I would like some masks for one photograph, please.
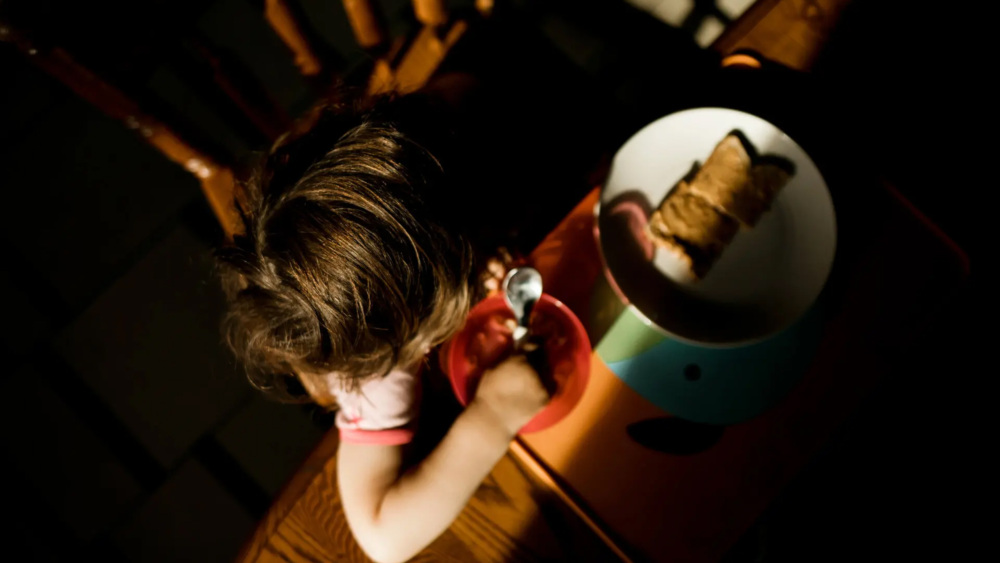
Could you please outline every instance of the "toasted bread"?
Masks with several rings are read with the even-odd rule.
[[[742,226],[751,229],[770,207],[777,194],[792,175],[780,166],[767,162],[753,162],[740,137],[732,134],[725,137],[714,149],[689,184],[682,180],[651,216],[647,228],[648,237],[658,246],[673,254],[686,265],[693,279],[703,278]]]
[[[722,213],[703,199],[690,192],[686,184],[682,183],[660,208],[663,227],[670,234],[692,245],[707,250],[720,249],[730,242],[738,229],[738,223],[730,217]]]
[[[649,223],[650,238],[661,247],[681,256],[695,278],[702,278],[708,271],[738,230],[739,226],[734,219],[720,212],[701,198],[691,193],[687,184],[683,182],[668,196],[659,209],[652,214]]]
[[[753,209],[745,209],[741,190],[749,180],[751,165],[751,159],[741,140],[736,135],[728,135],[715,148],[696,174],[690,185],[690,191],[718,209],[733,216],[743,224],[753,225],[744,219],[752,218]]]

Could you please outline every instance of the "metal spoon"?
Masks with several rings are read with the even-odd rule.
[[[529,333],[529,321],[533,307],[542,294],[543,285],[540,273],[533,268],[527,267],[510,269],[503,282],[503,292],[506,303],[513,312],[517,321],[517,325],[513,332],[514,349],[519,350],[526,341]]]

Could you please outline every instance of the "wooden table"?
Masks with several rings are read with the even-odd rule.
[[[856,235],[841,232],[842,245],[830,283],[835,285],[836,305],[826,324],[819,351],[803,379],[788,398],[759,417],[727,427],[713,446],[695,455],[673,455],[649,449],[628,438],[625,428],[634,422],[668,415],[631,390],[595,355],[591,360],[591,381],[580,403],[566,419],[546,430],[519,439],[449,530],[416,559],[430,561],[605,560],[717,561],[823,444],[892,366],[900,349],[928,317],[928,307],[913,307],[914,303],[935,304],[962,281],[969,270],[965,255],[891,187],[869,177],[863,213],[853,217],[865,231]],[[351,537],[339,505],[335,474],[336,432],[330,432],[281,494],[239,557],[239,561],[366,561]],[[760,0],[715,43],[723,55],[747,47],[797,70],[808,70],[845,0]],[[546,279],[546,289],[592,323],[601,315],[599,295],[608,295],[594,236],[594,206],[600,194],[596,189],[581,201],[530,257]]]
[[[957,289],[969,271],[966,256],[889,185],[871,197],[878,209],[879,223],[872,225],[864,251],[839,258],[830,282],[836,284],[837,301],[826,323],[819,351],[801,382],[783,402],[752,420],[726,427],[715,445],[693,455],[676,455],[654,451],[629,438],[626,428],[635,422],[669,416],[623,383],[596,354],[592,358],[590,382],[578,406],[557,426],[522,437],[525,445],[632,559],[659,561],[718,561],[770,502],[892,368],[906,342],[931,319],[930,313]],[[593,286],[604,284],[598,252],[592,233],[595,190],[532,256],[550,291],[585,319],[600,316]]]
[[[786,400],[760,417],[727,428],[718,443],[698,455],[678,456],[651,450],[628,438],[625,429],[630,423],[668,415],[628,388],[595,354],[592,359],[591,380],[579,404],[566,419],[544,431],[524,436],[498,465],[452,527],[416,559],[471,561],[547,560],[601,561],[616,557],[636,560],[717,561],[889,370],[895,353],[926,317],[926,309],[912,307],[913,302],[932,304],[950,293],[969,269],[963,254],[890,187],[884,187],[884,219],[867,250],[849,261],[840,277],[842,301],[827,326],[821,348],[807,375]],[[335,471],[336,432],[330,432],[281,494],[238,560],[243,561],[366,561],[351,537],[339,505]],[[549,291],[584,318],[590,318],[595,288],[604,281],[593,233],[594,207],[600,193],[595,188],[532,254],[531,261],[543,274]]]
[[[531,465],[518,462],[513,454],[508,454],[496,466],[457,519],[446,532],[412,561],[441,562],[569,561],[594,562],[615,560],[615,555],[561,499],[544,474],[532,472]],[[336,464],[337,432],[333,430],[328,433],[280,494],[236,560],[242,562],[324,563],[331,562],[369,562],[351,535],[341,508],[336,482]]]
[[[755,51],[769,60],[799,71],[808,70],[817,58],[845,9],[852,0],[758,0],[722,33],[711,47],[723,55],[746,50]]]

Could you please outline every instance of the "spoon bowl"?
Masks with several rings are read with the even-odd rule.
[[[529,323],[532,309],[543,293],[543,287],[541,275],[536,269],[528,267],[521,267],[510,270],[504,279],[503,286],[504,301],[514,314],[517,324],[513,334],[513,342],[515,350],[519,350],[522,344],[527,340]]]

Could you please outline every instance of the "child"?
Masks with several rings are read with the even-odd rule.
[[[428,352],[460,330],[477,289],[477,261],[467,235],[455,218],[469,219],[470,210],[458,197],[471,186],[456,186],[445,162],[429,149],[446,146],[448,134],[433,107],[416,96],[357,111],[341,105],[321,111],[310,129],[279,141],[247,188],[246,234],[218,253],[231,308],[226,323],[227,341],[249,369],[252,381],[260,388],[288,396],[299,383],[319,405],[339,408],[336,419],[341,439],[338,454],[339,488],[347,520],[359,544],[376,562],[405,561],[425,547],[451,524],[488,472],[505,453],[511,439],[549,400],[537,373],[522,356],[512,356],[484,374],[474,398],[430,454],[410,468],[404,468],[404,446],[412,440],[416,429],[421,367]],[[434,126],[422,127],[409,117],[416,116]]]

